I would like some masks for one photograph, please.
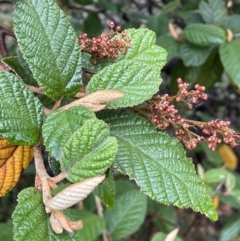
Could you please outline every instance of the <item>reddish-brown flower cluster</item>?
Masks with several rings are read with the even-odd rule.
[[[207,123],[203,122],[185,119],[179,115],[178,111],[174,105],[171,102],[175,100],[178,102],[185,102],[190,110],[194,105],[199,103],[204,100],[207,100],[207,95],[203,92],[205,91],[205,87],[198,84],[194,85],[194,90],[188,91],[189,84],[184,82],[180,79],[178,79],[178,92],[176,96],[170,97],[166,94],[162,96],[156,96],[153,101],[150,105],[149,109],[152,115],[151,120],[154,125],[158,128],[163,130],[167,129],[170,125],[174,128],[175,134],[182,143],[189,149],[195,148],[197,144],[201,141],[206,140],[210,149],[215,150],[217,145],[223,141],[233,147],[237,145],[237,141],[240,140],[240,135],[230,128],[230,122],[227,121],[213,120]],[[192,131],[198,129],[202,130],[203,136],[202,136]]]
[[[83,34],[78,37],[79,43],[82,50],[83,51],[90,53],[93,57],[93,63],[96,64],[99,59],[109,58],[112,62],[113,61],[117,58],[118,58],[118,53],[120,52],[124,54],[126,53],[127,49],[131,47],[130,43],[131,39],[127,37],[125,31],[121,32],[121,27],[119,26],[115,26],[114,22],[111,21],[108,26],[112,29],[108,32],[110,33],[102,34],[95,38],[89,39],[86,33]],[[119,38],[115,37],[114,36],[118,35],[122,36]]]

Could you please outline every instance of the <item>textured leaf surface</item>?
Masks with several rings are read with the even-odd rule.
[[[67,241],[94,241],[96,237],[104,226],[103,222],[100,218],[95,215],[81,211],[80,213],[78,210],[78,217],[74,217],[74,219],[81,219],[85,225],[84,230],[74,231],[73,234],[66,232],[59,234],[55,234],[52,230],[49,223],[49,215],[45,213],[45,208],[42,202],[42,197],[41,193],[35,191],[34,188],[27,188],[19,193],[18,198],[18,204],[12,216],[13,222],[14,240],[19,241],[58,241],[62,240]],[[70,215],[70,219],[74,215]],[[85,239],[85,237],[89,237],[89,239]],[[89,222],[94,221],[91,223]]]
[[[180,50],[179,48],[180,55],[184,62],[185,66],[199,66],[203,64],[211,53],[211,49],[208,47],[197,46],[189,43],[187,42],[185,42],[180,45]]]
[[[117,90],[123,92],[125,95],[121,98],[111,102],[106,106],[109,108],[126,107],[136,105],[152,97],[158,90],[159,86],[161,82],[160,74],[147,65],[129,60],[125,60],[107,67],[102,70],[97,74],[93,76],[87,88],[87,94],[101,90],[107,89],[112,90]]]
[[[240,53],[240,42],[236,40],[233,40],[233,41],[223,44],[220,48],[220,57],[225,70],[227,73],[232,79],[235,84],[239,87],[240,87],[240,70],[239,72],[240,66],[240,55],[235,53]]]
[[[67,179],[71,182],[75,183],[80,181],[86,178],[93,177],[98,175],[102,175],[112,164],[114,162],[118,147],[116,138],[109,136],[110,132],[107,124],[100,120],[94,119],[90,119],[85,122],[79,129],[75,131],[64,147],[63,152],[63,156],[60,162],[62,172],[67,174]]]
[[[37,86],[37,82],[36,81],[33,77],[32,73],[29,68],[27,64],[23,58],[16,56],[11,56],[13,57],[9,57],[2,59],[2,63],[3,62],[9,66],[23,81],[25,83],[31,85]]]
[[[203,0],[202,0],[199,5],[199,10],[202,17],[206,23],[211,24],[221,25],[223,21],[225,16],[227,15],[227,11],[225,6],[224,1],[220,0],[210,0],[207,2]]]
[[[87,197],[97,185],[103,181],[105,177],[105,175],[101,175],[103,176],[99,176],[86,179],[78,183],[73,184],[68,187],[64,189],[55,196],[47,203],[47,207],[48,207],[53,210],[63,210],[68,208],[76,204],[80,201]]]
[[[120,54],[119,59],[118,57],[117,61],[126,60],[130,60],[135,62],[136,63],[142,63],[147,65],[157,72],[161,72],[160,71],[165,64],[167,58],[167,54],[166,50],[159,46],[155,45],[156,43],[156,34],[152,31],[151,30],[142,28],[143,29],[129,29],[125,30],[126,34],[131,40],[131,46],[128,50],[126,54]]]
[[[82,126],[85,121],[91,118],[94,118],[95,116],[94,112],[87,108],[79,106],[80,107],[73,107],[67,110],[57,110],[53,112],[49,115],[44,123],[43,128],[43,136],[45,145],[50,154],[58,160],[60,159],[62,154],[62,150],[67,141],[78,128]]]
[[[21,51],[29,66],[34,76],[45,93],[53,99],[56,100],[63,96],[74,96],[81,86],[80,81],[80,73],[81,69],[80,56],[80,51],[79,46],[75,32],[68,22],[64,14],[56,4],[50,0],[16,0],[16,11],[14,17],[15,28],[14,28]]]
[[[33,157],[33,151],[31,147],[25,146],[18,146],[11,144],[6,140],[0,138],[0,197],[3,196],[13,188],[16,184],[19,179],[21,174],[24,169],[26,169],[29,163]]]
[[[104,216],[106,221],[107,232],[112,236],[113,240],[117,240],[126,236],[134,232],[139,228],[145,217],[146,213],[146,196],[142,195],[138,190],[133,190],[126,192],[117,198],[115,204],[113,211],[106,211]]]
[[[171,138],[164,132],[157,131],[148,121],[136,115],[130,113],[120,112],[111,116],[111,112],[107,112],[102,117],[111,127],[111,135],[116,136],[118,140],[119,148],[116,160],[113,167],[125,174],[128,174],[130,178],[135,180],[140,187],[142,192],[148,195],[152,199],[167,205],[171,204],[183,208],[191,207],[195,211],[200,211],[213,220],[217,220],[217,215],[212,202],[208,195],[203,182],[197,175],[191,160],[187,158],[184,148],[176,138]]]
[[[42,125],[43,119],[43,110],[42,106],[39,101],[31,92],[26,85],[21,82],[16,76],[10,73],[4,72],[0,72],[0,135],[5,138],[12,143],[22,145],[34,145],[39,142],[40,134],[40,130]]]
[[[201,46],[207,46],[213,44],[222,44],[225,42],[226,36],[226,32],[222,29],[218,27],[212,25],[200,24],[189,24],[184,30],[181,35],[182,35],[182,37],[190,42],[190,43],[195,44]]]
[[[119,57],[114,62],[119,62],[125,60],[133,61],[136,63],[141,63],[149,66],[155,71],[160,72],[161,68],[165,65],[167,57],[167,53],[165,49],[156,45],[155,46],[156,38],[156,34],[152,31],[148,29],[141,28],[141,29],[125,29],[126,34],[131,40],[131,47],[127,50],[126,54],[119,53]],[[112,64],[108,59],[101,60],[95,65],[91,64],[90,60],[91,56],[85,53],[83,55],[83,65],[88,68],[93,69],[100,70],[109,65]],[[166,33],[168,30],[166,26]]]
[[[110,210],[112,210],[114,206],[115,200],[115,192],[116,194],[114,178],[112,172],[110,171],[104,181],[95,189],[95,193],[108,208]]]

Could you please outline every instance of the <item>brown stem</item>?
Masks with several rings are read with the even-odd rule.
[[[52,110],[47,108],[44,108],[44,113],[46,116],[50,115],[50,114]]]
[[[84,72],[82,73],[85,78],[89,81],[91,80],[91,76],[90,78],[86,72]]]
[[[211,196],[212,199],[215,195],[216,195],[221,193],[221,189],[225,183],[225,180],[224,180],[220,182],[215,189]]]
[[[102,204],[100,199],[96,196],[93,197],[95,197],[95,201],[97,208],[97,210],[99,217],[103,218],[104,217]],[[111,238],[108,237],[106,229],[103,229],[102,233],[103,241],[111,241]]]
[[[28,85],[29,89],[33,92],[41,94],[44,94],[43,90],[39,87],[35,87],[35,86]]]
[[[84,68],[83,66],[82,71],[90,74],[96,74],[99,72],[97,71],[92,69]]]
[[[34,154],[35,166],[37,174],[41,182],[42,187],[43,201],[45,205],[48,201],[48,200],[52,198],[50,187],[48,183],[48,180],[50,177],[47,173],[45,168],[43,158],[42,156],[41,145],[34,147]]]
[[[86,96],[86,93],[84,92],[80,92],[82,91],[78,92],[75,96],[77,98],[81,98]]]
[[[61,104],[62,98],[57,101],[55,103],[52,109],[53,110],[58,109],[59,108]]]
[[[150,120],[151,119],[149,114],[148,114],[146,110],[145,112],[145,108],[132,107],[131,110],[134,112],[139,114],[144,117],[148,120]]]
[[[0,50],[2,57],[6,57],[9,56],[9,55],[6,44],[5,40],[5,36],[8,35],[13,37],[16,38],[15,34],[11,31],[1,26],[0,27]]]
[[[57,183],[61,181],[66,178],[66,173],[61,172],[61,173],[54,177],[53,177],[49,179],[55,183]]]

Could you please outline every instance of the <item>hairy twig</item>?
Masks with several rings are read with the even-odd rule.
[[[61,173],[54,177],[52,177],[49,179],[55,183],[57,183],[61,181],[66,178],[66,173],[61,172]]]
[[[62,98],[57,101],[55,103],[52,109],[53,110],[58,109],[59,108],[61,104]]]
[[[48,180],[50,177],[47,173],[45,168],[43,158],[42,156],[41,145],[34,147],[34,155],[35,165],[36,171],[41,183],[41,187],[43,196],[43,201],[45,205],[49,199],[50,200],[52,197],[50,187],[48,183]]]

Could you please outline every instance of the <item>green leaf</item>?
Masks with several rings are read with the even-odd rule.
[[[104,227],[105,227],[105,223],[103,219],[96,215],[85,210],[78,210],[74,209],[76,210],[69,210],[68,213],[76,220],[77,220],[81,219],[83,222],[83,227],[81,230],[77,231],[76,237],[80,239],[76,239],[76,241],[95,241],[97,237],[101,234]]]
[[[223,29],[216,26],[203,24],[189,24],[184,30],[181,35],[184,39],[188,40],[190,43],[195,44],[201,46],[207,46],[213,44],[222,44],[225,42],[226,38],[226,33]]]
[[[240,70],[239,72],[240,66],[240,55],[235,53],[239,53],[240,51],[240,42],[236,40],[233,40],[233,41],[223,44],[220,48],[220,58],[226,72],[231,78],[235,84],[239,87],[240,87]]]
[[[107,104],[107,108],[114,108],[131,106],[139,104],[152,97],[158,90],[159,86],[161,82],[160,74],[147,65],[143,64],[143,63],[126,60],[107,67],[102,70],[97,74],[93,76],[87,88],[87,94],[101,90],[109,89],[110,90],[117,90],[123,92],[125,95],[121,98],[111,102]]]
[[[99,17],[98,13],[94,12],[90,12],[87,17],[85,21],[84,22],[84,26],[83,24],[84,29],[84,33],[87,33],[89,37],[93,37],[97,36],[102,33],[103,27],[101,23],[101,19]]]
[[[137,190],[132,190],[126,192],[117,198],[115,204],[113,211],[106,210],[105,215],[106,224],[107,232],[111,235],[113,240],[117,240],[126,236],[138,230],[140,226],[144,220],[146,213],[146,197]]]
[[[181,58],[183,59],[185,65],[188,66],[199,66],[203,64],[211,53],[211,49],[212,48],[208,47],[197,46],[187,42],[185,42],[180,45],[180,50],[179,48]]]
[[[82,126],[73,133],[71,137],[67,142],[63,150],[63,156],[60,162],[62,172],[66,172],[67,176],[67,179],[71,182],[75,183],[85,179],[91,177],[104,174],[107,169],[111,166],[115,159],[116,154],[118,146],[117,141],[115,137],[109,137],[109,128],[107,124],[100,120],[94,119],[90,119],[85,122]]]
[[[163,8],[161,12],[161,16],[163,14],[171,13],[177,9],[181,4],[180,0],[175,0],[173,1],[172,1],[166,4]]]
[[[51,169],[54,175],[55,176],[56,176],[61,172],[60,165],[59,161],[54,158],[55,157],[48,156],[48,162]]]
[[[117,61],[126,60],[130,60],[137,64],[138,63],[142,63],[147,65],[157,72],[159,72],[166,63],[167,53],[164,49],[156,45],[155,46],[156,40],[156,34],[148,29],[147,29],[141,28],[143,29],[129,29],[125,30],[126,34],[131,40],[131,46],[128,50],[126,54],[120,54],[120,55]]]
[[[20,192],[18,196],[18,204],[12,216],[13,222],[14,240],[19,241],[54,241],[58,240],[71,241],[94,241],[104,227],[104,223],[102,219],[97,216],[92,214],[85,211],[81,211],[77,210],[70,211],[65,214],[70,220],[77,220],[81,219],[84,223],[84,227],[82,230],[76,231],[72,234],[64,231],[62,234],[57,234],[53,232],[49,222],[49,215],[45,211],[45,207],[42,201],[42,196],[40,192],[34,190],[34,188],[27,188]]]
[[[112,210],[114,206],[115,200],[115,195],[116,191],[115,188],[115,184],[113,175],[111,171],[109,171],[109,172],[103,183],[99,184],[95,190],[95,196],[96,194],[107,207],[110,210]]]
[[[112,167],[128,175],[130,179],[134,179],[141,189],[143,193],[148,195],[151,199],[168,205],[172,204],[179,207],[184,208],[190,207],[195,211],[201,212],[213,220],[217,220],[217,214],[214,208],[212,201],[209,197],[203,182],[197,175],[192,161],[186,157],[185,151],[181,143],[175,138],[170,137],[164,132],[158,131],[147,121],[141,117],[130,113],[122,112],[112,115],[111,112],[107,112],[101,117],[111,126],[111,135],[116,136],[118,140],[119,148],[116,160]]]
[[[218,49],[216,49],[212,51],[210,55],[206,61],[200,68],[199,75],[198,75],[196,80],[195,83],[199,83],[200,85],[204,85],[207,89],[212,87],[220,78],[223,72],[223,66],[220,59],[218,51]]]
[[[227,176],[232,174],[228,171],[229,170],[218,168],[213,168],[209,170],[205,173],[204,177],[204,181],[208,182],[209,183],[218,183],[224,180],[226,180]]]
[[[221,231],[220,234],[220,241],[230,241],[234,240],[239,237],[240,233],[240,219],[239,217],[235,217],[235,218],[227,223]]]
[[[200,142],[199,144],[200,152],[204,152],[206,156],[206,158],[208,161],[209,162],[214,166],[212,167],[220,167],[223,163],[223,161],[218,151],[217,150],[213,151],[212,151],[208,148],[208,144],[205,142]],[[201,117],[199,114],[198,116],[201,118]],[[207,120],[202,120],[205,121]]]
[[[0,72],[0,135],[6,139],[13,144],[24,145],[35,145],[39,142],[40,136],[40,132],[43,120],[43,108],[39,101],[32,93],[25,84],[23,84],[19,78],[12,74],[7,72]]]
[[[159,15],[151,15],[148,17],[147,26],[150,30],[154,31],[157,36],[162,36],[160,35],[168,34],[169,30],[168,29],[169,16],[168,18],[166,15],[161,14]]]
[[[240,34],[240,24],[239,26],[240,19],[240,15],[234,14],[233,15],[225,17],[223,24],[223,27],[227,29],[229,29],[235,34]]]
[[[29,85],[33,85],[36,86],[38,85],[36,81],[33,77],[32,73],[24,59],[17,56],[12,56],[14,57],[7,57],[1,60],[3,62],[9,66],[23,81],[25,83]]]
[[[115,61],[115,63],[125,60],[133,61],[136,65],[138,63],[146,65],[154,71],[160,72],[161,68],[165,65],[167,56],[167,52],[162,48],[156,45],[155,46],[156,38],[156,34],[148,29],[141,28],[143,29],[129,29],[125,30],[126,35],[131,39],[131,47],[128,49],[126,54],[119,53],[119,57]],[[90,55],[86,55],[84,52],[83,57],[83,66],[89,68],[94,69],[100,71],[105,67],[112,64],[109,59],[104,59],[100,61],[95,65],[89,63]],[[117,38],[121,38],[120,36],[116,36]]]
[[[47,150],[50,152],[51,156],[55,157],[58,160],[60,160],[62,154],[62,150],[67,141],[78,128],[82,126],[85,121],[89,119],[94,118],[95,116],[94,112],[87,108],[82,106],[77,107],[73,107],[67,110],[57,110],[53,112],[49,115],[44,123],[42,133],[44,140],[45,145]]]
[[[40,86],[47,95],[56,101],[63,96],[74,96],[81,87],[80,78],[81,69],[80,56],[80,51],[79,46],[75,32],[68,22],[66,16],[52,0],[44,0],[40,1],[36,0],[16,0],[16,10],[14,15],[15,31],[20,48],[20,49],[32,72],[34,77],[38,82]],[[24,28],[23,26],[28,26]]]
[[[168,35],[162,35],[157,38],[157,45],[158,45],[165,49],[167,52],[168,53],[167,58],[168,62],[170,60],[177,55],[180,44],[180,42],[176,40],[172,37]]]
[[[199,10],[202,17],[207,24],[211,24],[220,25],[223,23],[224,18],[227,14],[227,13],[224,1],[220,0],[210,0],[207,2],[206,2],[203,0],[202,0],[199,5]]]
[[[8,223],[0,223],[0,231],[1,229],[0,236],[0,240],[8,241],[12,241],[13,239],[13,230],[12,232],[13,226],[11,222],[6,222]]]
[[[175,209],[173,206],[166,206],[161,204],[157,202],[152,200],[153,199],[148,199],[148,212],[156,214],[151,218],[153,218],[153,222],[154,222],[157,228],[163,232],[167,233],[171,232],[174,228],[173,224],[176,224],[175,226],[177,226],[177,216]],[[158,218],[161,217],[161,219]]]

